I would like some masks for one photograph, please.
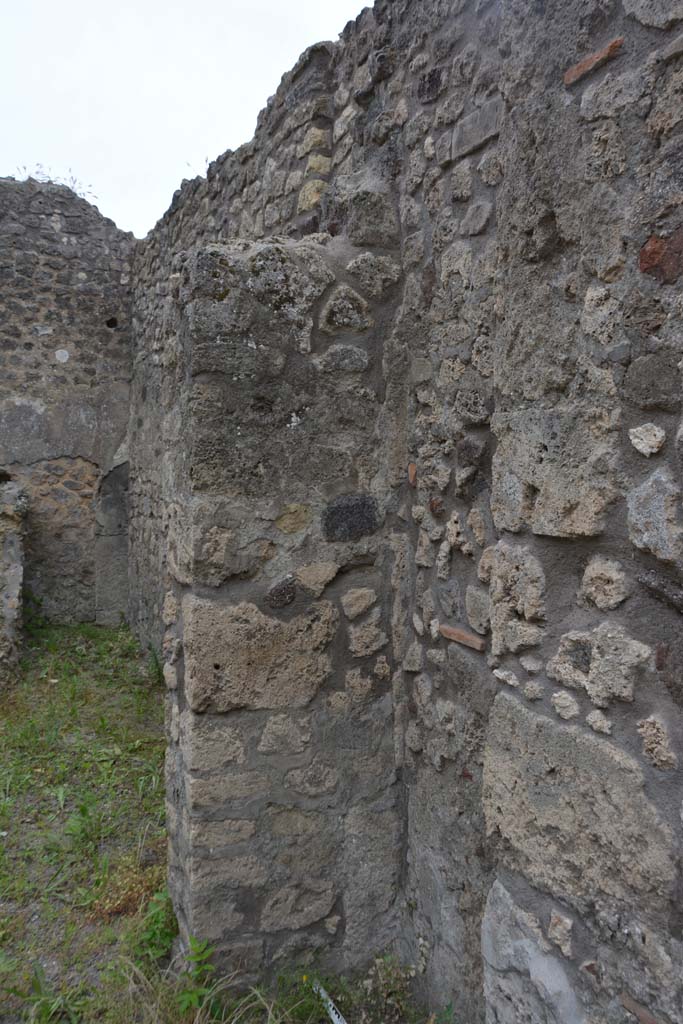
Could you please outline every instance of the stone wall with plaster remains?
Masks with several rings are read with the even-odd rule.
[[[28,500],[25,585],[41,614],[54,621],[117,623],[127,610],[127,435],[131,357],[130,342],[130,258],[134,240],[66,187],[0,178],[0,348],[3,372],[0,376],[0,470],[22,487]]]
[[[680,448],[683,246],[683,9],[677,0],[380,0],[331,42],[307,50],[261,115],[253,142],[211,164],[206,178],[183,183],[168,213],[132,254],[133,364],[130,411],[130,617],[143,638],[163,647],[167,686],[170,879],[182,932],[211,939],[221,966],[251,975],[298,962],[350,970],[386,947],[415,962],[424,999],[469,1024],[683,1022],[682,803],[683,534]]]

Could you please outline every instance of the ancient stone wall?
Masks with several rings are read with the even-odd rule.
[[[169,238],[203,249],[183,258],[163,285],[168,297],[202,259],[236,260],[232,241],[225,251],[206,249],[207,241],[262,237],[275,229],[296,239],[318,229],[333,237],[311,237],[311,245],[400,248],[402,274],[384,327],[383,422],[388,428],[375,450],[386,461],[372,494],[397,520],[381,529],[394,563],[369,587],[391,608],[392,655],[402,664],[393,680],[395,767],[405,796],[401,899],[393,904],[394,942],[420,964],[425,992],[434,1004],[450,1002],[464,1020],[618,1021],[649,1013],[662,1021],[676,1021],[682,993],[673,966],[680,957],[677,893],[681,798],[676,787],[681,733],[677,565],[681,499],[674,445],[680,415],[680,46],[673,31],[682,13],[669,3],[379,4],[347,28],[339,45],[313,51],[319,104],[315,132],[305,130],[321,159],[308,158],[289,76],[265,114],[254,144],[214,165],[206,181],[184,186],[141,264],[167,275]],[[280,870],[287,843],[264,819],[303,806],[278,757],[275,778],[264,768],[272,721],[292,736],[292,705],[309,698],[284,692],[288,716],[261,690],[274,669],[260,648],[274,649],[295,617],[267,606],[300,594],[299,561],[274,532],[266,556],[255,540],[269,535],[252,517],[275,500],[267,516],[290,514],[304,536],[323,528],[322,508],[300,523],[298,506],[312,507],[313,480],[299,493],[290,460],[299,454],[296,423],[275,445],[277,473],[271,467],[273,401],[260,392],[258,416],[235,406],[241,391],[207,375],[201,417],[210,432],[183,467],[229,501],[208,528],[167,509],[170,556],[159,556],[178,586],[177,536],[222,564],[193,596],[176,594],[170,610],[171,763],[177,901],[190,931],[201,924],[233,952],[238,935],[269,962],[325,949],[343,965],[354,902],[343,860],[317,853],[318,883],[295,879]],[[233,343],[203,314],[191,347],[221,344],[234,360]],[[222,739],[225,761],[192,760],[212,728]],[[314,729],[295,741],[310,764],[324,757]],[[209,809],[190,792],[218,769],[207,792],[222,799]],[[291,407],[289,378],[277,382],[278,416]],[[334,671],[348,673],[349,655],[329,640]],[[338,577],[323,585],[317,601],[335,605]],[[316,471],[328,485],[340,472],[333,457]],[[216,405],[230,418],[230,444],[210,409]],[[203,881],[211,835],[216,860],[212,882]],[[316,559],[330,561],[323,529],[315,541]],[[368,733],[348,716],[356,745],[368,743]],[[326,914],[340,918],[334,937],[319,924]],[[241,528],[219,538],[220,527],[240,515]],[[320,696],[311,696],[311,721],[318,722]],[[251,485],[258,487],[258,502],[242,500]],[[255,444],[262,476],[251,477]],[[309,659],[324,629],[306,642]]]
[[[135,247],[132,276],[133,370],[129,420],[131,618],[142,637],[163,649],[167,696],[170,881],[182,934],[211,939],[222,967],[251,974],[310,959],[348,970],[389,946],[415,963],[425,999],[469,1024],[683,1022],[681,836],[683,538],[680,447],[683,245],[683,9],[677,0],[382,0],[346,28],[339,42],[309,49],[262,112],[254,141],[212,163],[206,178],[184,183],[154,231]],[[121,567],[123,462],[102,488],[93,536]],[[24,455],[17,427],[20,462],[38,465],[37,512],[60,498],[51,454]],[[88,494],[92,463],[111,468],[116,458],[93,459],[77,442],[68,449],[70,490]],[[23,282],[21,259],[12,338],[26,337],[40,280]],[[50,399],[39,373],[21,392],[10,382],[3,412]],[[12,184],[8,238],[19,235],[32,192]],[[108,444],[109,432],[98,427],[92,444]],[[70,286],[77,323],[83,301]]]
[[[0,691],[14,680],[20,651],[22,616],[22,593],[24,558],[24,522],[27,504],[24,494],[16,484],[0,481],[0,597],[1,607],[0,630]]]
[[[130,358],[130,289],[129,264],[133,240],[67,187],[0,179],[0,341],[3,371],[0,381],[0,467],[23,487],[28,501],[25,584],[40,603],[42,613],[55,622],[118,622],[127,605],[126,483],[120,467],[127,463],[126,438],[129,404]]]
[[[383,411],[385,341],[394,312],[398,266],[390,256],[356,252],[345,239],[302,239],[204,246],[179,262],[174,282],[175,332],[168,335],[161,360],[164,462],[162,470],[171,587],[163,601],[170,744],[168,754],[171,883],[182,933],[209,936],[226,969],[240,960],[249,976],[311,954],[338,968],[355,967],[392,941],[396,931],[402,840],[401,796],[394,763],[390,591],[385,585],[397,512],[387,487]]]

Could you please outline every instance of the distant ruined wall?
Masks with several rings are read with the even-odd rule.
[[[0,178],[0,347],[3,370],[0,380],[0,467],[22,486],[28,499],[25,584],[41,603],[41,612],[55,622],[97,621],[115,624],[127,610],[126,449],[130,371],[130,257],[134,240],[65,187]]]
[[[676,0],[381,0],[331,42],[307,50],[261,115],[253,142],[214,161],[205,178],[183,183],[166,215],[132,254],[129,550],[130,618],[143,640],[162,649],[167,686],[169,878],[184,943],[191,934],[211,940],[221,969],[252,977],[290,963],[353,969],[388,947],[415,964],[424,1000],[468,1024],[683,1024],[682,804],[683,708],[681,433],[683,222],[683,6]],[[2,415],[12,426],[20,482],[39,465],[28,529],[29,574],[39,575],[38,544],[60,492],[51,452],[23,453],[33,433],[7,417],[30,401],[36,417],[52,393],[43,370],[29,380],[8,378]],[[9,295],[12,346],[32,335],[39,260],[20,256]],[[121,537],[124,463],[106,478],[90,538]],[[117,458],[93,458],[79,441],[70,445],[69,488],[87,496],[92,463],[110,470]],[[37,186],[2,183],[11,201],[0,231],[19,237]],[[126,238],[111,234],[104,278],[124,285]],[[79,538],[70,554],[60,539],[43,557],[89,568],[92,550]],[[83,268],[64,277],[73,322],[81,322]],[[116,412],[116,431],[95,424],[90,443],[106,447],[124,422]]]
[[[24,540],[24,523],[27,504],[25,496],[17,485],[9,482],[0,483],[0,692],[15,679],[20,651],[22,614],[22,593],[24,558],[23,544]]]

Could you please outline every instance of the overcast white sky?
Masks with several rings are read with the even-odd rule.
[[[348,21],[372,0],[70,0],[0,0],[0,176],[23,176],[18,170],[25,166],[31,171],[40,163],[62,179],[72,173],[84,186],[90,186],[102,213],[142,238],[166,209],[182,178],[205,173],[205,164],[228,148],[234,149],[252,137],[258,112],[302,51],[317,40],[336,39]]]

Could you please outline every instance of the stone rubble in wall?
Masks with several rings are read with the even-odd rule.
[[[133,619],[144,636],[161,636],[168,690],[170,879],[183,926],[212,939],[223,970],[239,965],[247,977],[312,957],[333,969],[353,969],[393,943],[424,967],[424,985],[435,1008],[452,1003],[455,1017],[475,1023],[677,1021],[683,1001],[680,942],[670,920],[681,840],[676,777],[682,731],[680,701],[680,333],[683,256],[675,167],[681,126],[681,4],[648,0],[545,4],[382,0],[346,28],[339,42],[310,48],[270,100],[251,143],[214,161],[205,178],[182,184],[167,215],[134,253],[135,361],[130,424],[130,558]]]

